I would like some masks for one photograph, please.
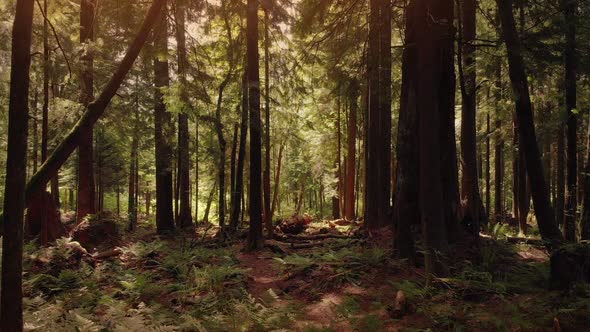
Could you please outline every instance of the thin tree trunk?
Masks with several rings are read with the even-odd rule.
[[[23,296],[22,287],[23,231],[27,154],[29,79],[31,56],[31,42],[34,0],[17,0],[16,9],[12,33],[9,110],[8,115],[8,131],[5,192],[4,197],[4,205],[2,253],[2,263],[0,295],[1,302],[0,325],[4,331],[23,331],[22,300]]]
[[[154,82],[155,88],[154,93],[155,107],[155,147],[156,169],[156,224],[158,233],[163,233],[173,231],[175,227],[172,201],[173,203],[173,184],[172,167],[173,150],[172,146],[173,128],[171,114],[166,111],[166,106],[164,102],[164,89],[169,88],[169,75],[168,60],[157,55],[154,59]],[[167,42],[168,40],[167,27],[167,11],[165,8],[159,16],[157,28],[154,31],[154,47],[157,54],[168,54]]]
[[[587,146],[585,166],[583,174],[584,176],[584,191],[583,202],[582,215],[580,223],[580,234],[581,240],[590,240],[590,122],[589,122],[587,134]]]
[[[38,93],[35,89],[35,93],[33,105],[33,143],[32,141],[33,147],[33,173],[37,172],[38,164],[38,110],[37,108],[38,104]]]
[[[217,182],[215,181],[211,190],[210,194],[209,194],[206,206],[204,213],[203,221],[204,223],[208,223],[209,221],[209,216],[210,210],[212,203],[214,195],[217,189]]]
[[[136,161],[138,156],[139,114],[138,91],[136,91],[134,113],[134,125],[131,146],[129,174],[128,206],[128,216],[129,224],[128,229],[133,232],[136,228],[137,222],[137,216],[136,193],[137,190],[136,185]]]
[[[261,131],[260,108],[260,90],[259,67],[258,36],[258,0],[247,0],[247,26],[246,30],[247,40],[247,70],[249,102],[250,124],[250,191],[249,195],[250,207],[250,227],[247,248],[250,250],[262,249],[264,241],[262,231],[262,194],[261,190],[262,186],[261,171]]]
[[[490,115],[491,114],[487,113],[486,118],[486,148],[485,181],[486,185],[485,200],[485,207],[488,219],[490,218],[491,212],[490,214],[491,204],[491,168],[490,170],[491,164],[491,137]]]
[[[577,0],[563,0],[566,44],[565,49],[565,95],[567,126],[567,151],[567,165],[564,216],[564,237],[569,242],[576,242],[577,198],[577,120],[576,102],[577,97],[576,90],[576,63],[577,59],[576,50],[576,20]]]
[[[345,218],[348,220],[353,220],[356,218],[355,211],[355,200],[356,158],[356,145],[357,123],[357,116],[358,106],[357,102],[359,89],[358,82],[355,81],[350,84],[348,93],[350,100],[350,112],[348,124],[347,147],[346,167],[347,171],[346,173],[345,196],[344,200],[345,204]]]
[[[244,188],[244,168],[246,152],[246,145],[248,126],[248,98],[247,79],[245,73],[242,82],[242,97],[240,111],[241,117],[240,124],[239,143],[238,150],[236,172],[235,187],[232,193],[232,208],[230,218],[230,228],[233,233],[238,230],[240,214],[241,213]]]
[[[542,238],[547,241],[551,242],[551,247],[558,246],[563,239],[555,222],[555,216],[550,204],[548,187],[543,174],[541,158],[536,138],[526,73],[521,52],[521,46],[516,30],[512,8],[512,0],[497,0],[502,26],[503,37],[508,51],[509,75],[511,80],[515,98],[516,112],[519,124],[519,136],[525,151],[525,157],[531,188],[537,220]]]
[[[178,63],[178,73],[181,84],[181,96],[184,108],[178,116],[178,177],[179,203],[177,225],[182,228],[192,227],[193,223],[191,216],[190,201],[190,166],[189,143],[190,137],[189,133],[188,114],[189,107],[190,102],[186,92],[187,86],[186,74],[188,62],[186,52],[185,21],[186,4],[185,0],[177,0],[175,11],[177,51]]]
[[[281,171],[281,166],[282,162],[283,152],[285,145],[286,144],[282,143],[279,148],[279,150],[277,160],[277,164],[275,172],[274,184],[273,197],[271,209],[271,218],[274,214],[274,212],[279,202],[280,177]],[[323,212],[323,207],[322,205],[321,209]],[[323,198],[321,202],[323,203]]]
[[[562,123],[558,126],[557,135],[557,150],[556,173],[556,200],[555,205],[556,223],[559,225],[563,225],[564,221],[565,189],[565,139],[564,135],[565,129]]]
[[[269,26],[269,18],[268,9],[264,9],[264,16],[265,37],[264,41],[265,75],[265,135],[264,139],[265,151],[265,167],[263,175],[264,213],[263,211],[265,226],[266,226],[267,238],[271,239],[273,236],[273,227],[271,211],[271,188],[270,179],[271,159],[270,148],[271,150],[270,133],[271,129],[270,118],[270,54],[269,49],[270,45]]]
[[[334,196],[332,198],[332,215],[333,219],[339,219],[341,215],[340,203],[341,197],[342,177],[340,155],[341,157],[341,100],[340,94],[337,98],[337,106],[336,131],[337,149],[337,153],[335,161],[336,172],[335,176],[336,180],[336,188]]]
[[[80,95],[79,99],[80,103],[86,107],[94,99],[93,92],[94,87],[93,66],[93,49],[96,6],[96,0],[82,0],[80,4],[80,42],[82,45],[82,52],[80,58],[81,65],[80,82]],[[79,221],[90,214],[96,214],[95,197],[95,189],[93,163],[93,129],[89,128],[82,136],[80,140],[78,166],[79,173],[78,182],[78,203],[76,215]]]
[[[195,121],[195,191],[195,203],[194,218],[195,222],[198,222],[199,204],[199,122],[198,117]]]
[[[43,95],[42,118],[42,122],[41,153],[41,164],[47,159],[48,153],[48,122],[49,100],[49,87],[50,65],[49,59],[50,51],[48,41],[48,23],[47,19],[44,19],[43,24]],[[48,0],[43,0],[43,12],[48,13]]]
[[[462,166],[461,191],[461,198],[464,203],[463,222],[468,224],[468,229],[474,238],[478,239],[481,220],[481,215],[479,209],[480,200],[478,178],[477,164],[476,121],[476,72],[475,49],[474,43],[476,36],[476,14],[477,0],[464,0],[461,7],[462,15],[460,19],[462,26],[461,52],[459,54],[459,68],[461,72],[461,94],[462,98],[461,119],[461,162]]]

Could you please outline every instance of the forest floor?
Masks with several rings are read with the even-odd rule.
[[[41,248],[30,242],[25,249],[25,329],[32,331],[553,331],[558,324],[563,331],[583,331],[588,329],[590,310],[590,286],[580,285],[566,292],[548,290],[549,271],[547,254],[537,246],[509,244],[506,240],[482,240],[482,260],[477,264],[463,262],[451,268],[451,277],[434,279],[426,288],[423,269],[391,258],[387,237],[368,240],[352,233],[354,225],[335,226],[326,222],[314,222],[303,235],[272,241],[265,249],[252,253],[242,252],[243,242],[238,240],[222,246],[212,240],[213,227],[200,226],[197,233],[165,238],[157,236],[153,227],[145,224],[132,234],[124,233],[114,248],[112,243],[89,253],[72,240],[60,239],[53,247]]]

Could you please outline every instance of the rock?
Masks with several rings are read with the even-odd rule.
[[[52,242],[66,234],[66,230],[64,226],[61,222],[60,213],[54,202],[54,199],[51,193],[44,191],[33,195],[27,207],[27,211],[25,223],[25,233],[27,238],[31,239],[38,238],[40,244],[45,245]]]
[[[82,246],[88,250],[92,250],[102,245],[107,245],[112,246],[118,243],[120,237],[118,224],[115,221],[106,219],[93,219],[89,220],[85,220],[79,224],[72,230],[71,235],[74,241],[78,241]]]
[[[576,283],[590,283],[590,243],[581,243],[564,245],[553,252],[550,259],[551,269],[551,287],[554,289],[566,289]]]

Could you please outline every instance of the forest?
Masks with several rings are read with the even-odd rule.
[[[590,327],[590,92],[590,27],[583,18],[590,14],[589,0],[1,0],[0,5],[0,331],[555,331],[588,331]]]

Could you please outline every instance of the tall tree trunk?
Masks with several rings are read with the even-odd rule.
[[[136,91],[134,113],[134,125],[131,146],[129,174],[128,206],[128,218],[129,224],[128,229],[133,232],[136,228],[137,222],[137,215],[136,194],[137,190],[136,185],[136,164],[138,156],[139,122],[139,110],[138,95],[139,91]]]
[[[218,172],[218,180],[219,185],[218,200],[218,217],[219,226],[225,231],[225,180],[226,148],[227,144],[223,132],[223,126],[221,116],[221,110],[224,90],[230,80],[227,79],[231,76],[228,75],[222,84],[220,85],[215,116],[215,130],[217,134],[219,149]]]
[[[356,218],[355,211],[355,203],[356,155],[357,118],[358,104],[357,105],[359,86],[358,82],[354,81],[350,83],[349,88],[348,95],[350,99],[350,112],[348,124],[347,147],[346,167],[347,171],[346,173],[345,196],[344,200],[345,204],[344,212],[346,220],[353,220]]]
[[[155,147],[156,169],[156,224],[158,233],[164,233],[174,230],[173,197],[173,188],[172,167],[173,149],[172,145],[173,129],[171,114],[166,111],[166,106],[164,102],[164,89],[169,88],[169,71],[167,59],[157,55],[154,59],[154,80],[155,88],[154,93],[155,107]],[[156,53],[160,55],[168,53],[167,43],[168,39],[167,26],[167,10],[164,9],[158,19],[158,24],[154,32],[154,46]]]
[[[590,240],[590,122],[589,122],[587,134],[587,145],[586,158],[584,172],[584,191],[583,202],[582,215],[580,223],[580,234],[581,240]]]
[[[102,91],[98,98],[87,106],[86,110],[80,119],[48,158],[46,161],[27,183],[26,193],[27,203],[31,199],[34,193],[44,189],[51,178],[56,175],[59,169],[79,145],[81,136],[98,121],[127,74],[141,50],[147,39],[149,34],[167,0],[154,0],[136,36],[119,65],[115,72]]]
[[[443,24],[442,27],[441,62],[439,66],[442,71],[440,74],[440,81],[437,86],[439,90],[438,95],[438,101],[440,116],[440,125],[439,134],[441,145],[439,152],[439,156],[441,161],[441,174],[442,180],[444,220],[447,230],[446,232],[450,243],[455,242],[460,239],[459,219],[461,203],[459,189],[459,176],[455,130],[455,95],[456,85],[454,51],[454,40],[450,37],[453,31],[447,31],[448,26]],[[444,3],[443,14],[447,17],[442,20],[452,20],[453,16],[453,4]]]
[[[38,102],[38,92],[35,88],[35,92],[33,106],[33,143],[32,141],[33,147],[33,173],[37,172],[38,164],[38,108],[37,110]]]
[[[556,223],[559,225],[563,225],[564,221],[565,189],[565,139],[564,135],[565,129],[562,123],[558,127],[557,134],[556,171],[556,200],[555,205]]]
[[[281,167],[283,152],[285,145],[285,143],[280,144],[277,160],[277,165],[275,171],[274,185],[272,205],[271,208],[271,216],[273,216],[276,208],[278,204],[279,197],[280,181]],[[321,209],[323,212],[323,207],[322,205]],[[323,204],[323,197],[321,201]]]
[[[503,199],[504,177],[504,141],[502,133],[502,122],[499,113],[500,109],[496,109],[495,128],[495,141],[494,164],[494,185],[495,189],[494,198],[494,222],[501,222],[504,215]],[[502,98],[502,88],[501,60],[498,58],[494,64],[495,68],[495,104],[499,105]]]
[[[247,247],[250,251],[263,248],[262,220],[261,163],[261,130],[260,107],[260,90],[259,67],[258,34],[258,0],[247,0],[247,69],[250,122],[250,192],[249,196],[250,206],[250,227]]]
[[[230,163],[230,185],[229,189],[230,193],[230,205],[233,205],[235,203],[233,199],[233,193],[235,192],[236,182],[236,167],[238,143],[239,124],[234,122],[233,137],[231,146]],[[236,108],[239,114],[241,109],[238,105]],[[231,223],[231,212],[230,214],[230,225]]]
[[[402,63],[402,88],[400,98],[400,107],[398,125],[396,152],[396,180],[393,209],[393,219],[395,232],[394,247],[397,256],[401,258],[412,258],[414,254],[414,243],[410,226],[420,223],[420,214],[418,198],[419,175],[418,170],[419,159],[417,146],[418,142],[418,121],[416,92],[417,77],[413,75],[417,73],[416,63],[417,51],[415,46],[416,38],[416,19],[414,15],[415,2],[414,1],[406,8],[405,17],[405,37],[406,45],[403,50]]]
[[[336,183],[336,189],[333,197],[332,198],[332,217],[335,219],[339,219],[341,215],[340,203],[341,197],[342,186],[341,155],[341,100],[340,94],[337,98],[337,102],[336,111],[337,111],[336,126],[337,156],[336,154],[335,164],[336,174],[335,173]]]
[[[94,84],[93,69],[93,50],[96,4],[96,0],[82,0],[80,4],[80,42],[82,45],[82,52],[80,58],[81,65],[80,80],[80,95],[79,99],[80,103],[86,107],[94,98],[93,88]],[[95,189],[93,163],[93,129],[91,128],[81,136],[79,149],[78,168],[79,172],[78,183],[78,203],[76,216],[80,222],[87,215],[96,213],[95,198]]]
[[[242,206],[242,200],[244,189],[244,168],[246,152],[246,145],[248,126],[248,97],[247,78],[245,73],[242,82],[242,97],[240,111],[241,116],[240,125],[239,142],[237,159],[236,174],[235,187],[232,193],[232,208],[230,218],[230,230],[233,232],[237,231],[239,223],[239,219]]]
[[[178,73],[181,85],[181,96],[184,108],[178,116],[178,160],[179,164],[178,169],[179,207],[177,225],[182,228],[190,227],[194,224],[191,217],[190,198],[190,166],[189,143],[190,138],[188,120],[188,111],[190,106],[190,102],[186,92],[187,86],[186,74],[188,62],[186,52],[185,21],[186,4],[185,0],[177,0],[175,11],[177,51],[178,63]]]
[[[512,0],[497,0],[504,40],[508,51],[509,74],[511,81],[516,107],[516,113],[519,125],[519,135],[520,141],[525,151],[525,158],[537,220],[542,238],[547,241],[551,242],[551,247],[558,246],[563,239],[555,222],[554,212],[551,207],[548,187],[544,177],[541,159],[536,137],[527,79],[521,51],[520,41],[516,30],[512,8]]]
[[[49,100],[49,87],[50,65],[49,57],[50,55],[50,51],[48,41],[48,20],[44,18],[43,25],[43,95],[42,118],[42,122],[41,153],[41,164],[47,159],[48,153],[48,122]],[[47,16],[48,8],[48,0],[43,0],[43,12]]]
[[[366,128],[367,134],[367,144],[366,163],[367,167],[366,176],[366,191],[365,222],[369,229],[375,229],[390,224],[391,193],[390,182],[382,180],[390,177],[391,136],[391,2],[382,0],[370,0],[369,29],[369,38],[367,54],[367,72],[369,91]]]
[[[198,117],[195,121],[195,188],[194,193],[195,197],[195,201],[194,218],[195,222],[198,222],[199,202],[199,122]]]
[[[566,41],[565,52],[565,95],[567,126],[567,163],[564,217],[564,237],[569,242],[576,242],[577,197],[577,120],[576,102],[577,97],[576,90],[577,85],[576,80],[576,63],[577,59],[576,52],[576,20],[577,0],[563,0],[563,4],[565,27],[565,37]]]
[[[0,325],[3,331],[23,331],[22,298],[23,225],[25,204],[25,192],[27,156],[29,77],[31,58],[31,42],[34,0],[17,0],[16,9],[12,33],[9,110],[8,117],[8,131],[5,192],[4,197],[4,216],[2,224],[3,228],[2,259],[0,306]]]
[[[452,36],[453,4],[451,0],[439,2],[430,1],[417,1],[415,8],[416,26],[417,69],[416,78],[416,96],[417,100],[419,147],[419,200],[425,248],[425,260],[427,273],[442,274],[446,272],[444,267],[435,256],[439,252],[446,252],[448,237],[445,206],[443,202],[443,175],[441,171],[442,164],[440,152],[443,147],[440,139],[444,131],[440,123],[447,123],[445,104],[437,102],[445,99],[449,87],[444,83],[453,72],[448,72],[445,54],[452,49]],[[431,20],[441,23],[435,25],[429,24]]]
[[[475,49],[474,43],[476,36],[476,14],[477,0],[464,0],[461,7],[462,15],[461,19],[462,23],[461,56],[459,67],[461,70],[461,94],[462,98],[461,117],[461,162],[462,166],[461,191],[461,198],[464,203],[464,221],[469,224],[468,229],[474,238],[478,239],[481,220],[482,211],[479,211],[480,200],[477,169],[476,116],[476,72]]]
[[[269,34],[270,26],[268,9],[264,9],[264,16],[265,37],[264,41],[265,75],[265,134],[264,138],[265,152],[265,167],[263,175],[264,212],[263,214],[266,228],[267,236],[269,239],[273,237],[273,227],[271,211],[271,187],[270,180],[271,158],[271,150],[270,133],[271,129],[270,118],[270,54],[269,50],[270,46],[270,38]]]
[[[487,215],[487,220],[491,216],[490,210],[491,206],[491,175],[490,171],[491,163],[491,137],[490,139],[491,132],[490,119],[490,115],[488,112],[486,115],[486,139],[485,146],[486,150],[485,155],[486,153],[485,170],[485,181],[486,185],[485,200],[485,207]]]

